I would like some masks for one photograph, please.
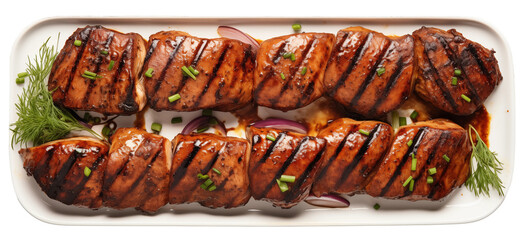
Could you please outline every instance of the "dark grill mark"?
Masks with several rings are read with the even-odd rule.
[[[365,79],[361,84],[357,92],[354,96],[350,103],[351,106],[356,106],[359,100],[369,84],[371,83],[374,78],[376,71],[378,67],[382,62],[382,59],[388,55],[390,53],[395,50],[395,46],[391,44],[391,40],[388,39],[388,43],[387,44],[381,51],[375,63],[368,73],[368,74]]]
[[[155,50],[157,46],[159,40],[157,39],[153,39],[151,42],[150,46],[146,54],[144,61],[143,66],[147,66],[150,58],[153,53]],[[146,69],[142,69],[142,73],[144,70]]]
[[[109,191],[109,189],[112,185],[116,179],[122,172],[126,167],[129,162],[129,158],[132,156],[133,152],[130,152],[127,157],[127,158],[120,168],[118,169],[114,175],[111,175],[107,174],[103,177],[105,177],[103,185],[103,191]],[[143,139],[145,140],[141,142],[140,143],[136,149],[137,149],[141,148],[143,144],[146,144],[147,139]]]
[[[259,92],[263,89],[265,85],[268,81],[267,81],[270,77],[274,75],[275,71],[274,71],[273,67],[269,67],[269,69],[267,69],[267,72],[263,79],[256,87],[253,92],[253,95],[255,100],[255,102],[259,95]],[[284,52],[286,47],[289,43],[289,39],[288,38],[285,42],[280,45],[278,50],[275,55],[271,58],[273,63],[276,64],[281,58]]]
[[[401,56],[396,63],[396,67],[395,71],[390,77],[386,85],[385,90],[382,94],[377,100],[373,106],[370,110],[371,113],[376,114],[377,110],[377,109],[386,99],[393,88],[396,84],[401,74],[404,67],[404,62],[402,57]]]
[[[334,154],[329,158],[324,168],[322,169],[317,178],[317,181],[319,181],[323,178],[331,164],[332,164],[334,160],[338,158],[338,156],[344,147],[346,143],[349,136],[350,135],[355,131],[356,125],[352,125],[352,127],[348,132],[343,139],[338,145],[336,149]]]
[[[444,177],[450,164],[446,162],[439,170],[442,170],[442,175],[441,173],[440,178],[434,177],[434,181],[433,183],[434,187],[432,188],[430,193],[428,195],[428,199],[432,199],[436,193],[440,191],[442,187],[440,181],[445,178]],[[466,154],[464,162],[470,161],[467,159],[469,156],[469,154]],[[462,142],[464,140],[462,139],[458,142]]]
[[[224,147],[219,150],[219,151],[215,153],[213,158],[208,163],[202,171],[202,174],[207,174],[212,168],[218,159],[221,153],[225,146]]]
[[[327,145],[324,145],[317,154],[314,159],[308,166],[304,172],[299,176],[286,196],[284,197],[284,201],[288,202],[296,198],[300,193],[299,191],[301,187],[304,183],[309,176],[310,178],[310,173],[316,165],[317,163],[321,158],[323,152],[326,146]]]
[[[369,46],[370,42],[373,37],[373,33],[368,33],[366,36],[365,40],[363,42],[358,48],[355,53],[351,61],[351,62],[338,80],[331,92],[332,97],[344,83],[352,71],[353,69],[357,64],[359,60],[363,57],[365,52]]]
[[[253,168],[255,171],[260,165],[260,164],[264,163],[271,154],[276,146],[278,145],[283,138],[285,138],[286,134],[285,132],[280,132],[282,133],[279,133],[275,140],[275,141],[272,142],[268,149],[263,156],[256,164]],[[258,136],[257,134],[256,136]]]
[[[89,99],[91,93],[93,89],[96,85],[99,80],[97,79],[90,79],[89,81],[89,85],[87,89],[86,93],[84,96],[84,103],[87,103]],[[93,72],[97,74],[99,73],[101,64],[102,64],[104,56],[98,52],[97,53],[95,53],[99,55],[96,61],[96,66]],[[108,49],[114,37],[114,32],[109,32],[109,35],[104,45],[104,49]],[[95,50],[98,48],[94,48]],[[92,106],[87,106],[90,107]]]
[[[108,90],[107,95],[105,98],[107,102],[108,98],[111,102],[115,96],[115,90],[114,85],[120,80],[120,76],[125,66],[127,58],[129,53],[126,51],[124,51],[120,60],[117,67],[115,74],[114,73],[113,78],[109,83],[109,87],[108,85],[109,92]],[[126,45],[127,47],[125,48],[129,48],[130,44],[130,42],[129,41]]]
[[[38,167],[37,165],[32,173],[30,172],[38,181],[37,181],[44,192],[48,192],[48,187],[41,181],[44,176],[45,179],[45,175],[49,174],[50,167],[49,163],[52,158],[53,158],[55,150],[56,150],[56,146],[54,146],[48,151],[46,151],[45,155],[44,160],[39,162]]]
[[[492,84],[493,82],[493,80],[490,73],[484,64],[484,63],[480,57],[479,56],[474,45],[470,43],[466,49],[466,50],[470,52],[474,59],[475,59],[483,74],[487,78],[489,83]]]
[[[92,31],[94,28],[90,27],[86,27],[80,34],[81,39],[82,43],[81,48],[78,53],[74,64],[71,68],[71,71],[68,80],[64,89],[64,93],[62,97],[63,98],[58,101],[61,101],[66,98],[72,81],[73,81],[78,65],[86,49],[87,42],[88,42],[91,35]]]
[[[204,39],[201,41],[200,41],[198,46],[197,47],[198,50],[196,55],[195,55],[193,60],[191,66],[196,67],[198,63],[201,58],[203,52],[207,46],[207,45],[209,41],[210,40]]]
[[[260,196],[265,196],[276,183],[276,179],[277,179],[282,175],[292,162],[294,162],[296,154],[302,150],[307,144],[310,139],[310,137],[304,137],[299,143],[297,147],[293,150],[292,154],[288,157],[281,167],[277,172],[270,182],[266,185],[266,187]]]
[[[408,158],[410,157],[411,153],[413,153],[416,155],[417,150],[426,132],[427,127],[421,127],[418,131],[414,138],[413,144],[409,147],[407,152],[406,153],[403,157],[401,161],[397,166],[393,175],[389,180],[385,187],[381,190],[381,192],[379,196],[383,196],[386,194],[390,187],[400,174],[400,173]]]
[[[344,50],[345,44],[348,39],[351,35],[350,36],[349,32],[344,32],[342,37],[340,39],[342,40],[332,49],[336,49],[338,52],[342,52]]]
[[[341,175],[335,186],[335,189],[339,189],[340,185],[344,183],[349,175],[354,169],[357,164],[358,164],[373,142],[378,136],[380,132],[380,130],[382,126],[381,124],[377,124],[372,130],[370,133],[371,137],[367,137],[365,141],[355,156],[350,164],[344,168],[344,170]]]
[[[175,188],[183,177],[184,177],[188,167],[199,151],[200,149],[201,142],[200,140],[196,140],[193,146],[193,148],[190,154],[185,158],[181,164],[176,170],[172,176],[172,181],[170,187],[171,189]]]
[[[282,57],[283,53],[285,53],[285,49],[289,43],[289,39],[286,39],[284,43],[281,44],[275,56],[273,56],[272,61],[275,64],[277,64],[280,60]]]
[[[220,55],[216,65],[214,67],[212,73],[208,79],[207,82],[202,91],[194,103],[194,106],[199,106],[201,98],[204,96],[207,91],[208,91],[209,87],[215,78],[218,71],[222,65],[224,61],[226,54],[231,47],[231,44],[230,46],[229,42]]]
[[[431,46],[428,46],[428,44],[424,44],[424,54],[427,59],[430,66],[430,69],[434,74],[436,76],[435,81],[441,92],[444,97],[444,101],[445,100],[450,104],[454,111],[457,111],[458,106],[450,94],[449,90],[441,79],[438,71],[433,64],[432,60],[429,56],[428,51],[433,51]]]
[[[60,191],[62,190],[61,188],[64,183],[66,175],[71,169],[73,165],[76,161],[80,154],[76,151],[73,151],[70,155],[66,162],[62,165],[62,167],[58,172],[52,183],[50,185],[49,189],[47,193],[50,198],[55,199]]]
[[[169,41],[169,43],[173,48],[173,49],[170,53],[168,60],[166,64],[162,70],[159,76],[156,80],[153,92],[156,93],[161,85],[164,81],[165,76],[167,72],[167,71],[172,63],[174,58],[177,54],[180,47],[186,39],[186,38],[187,37],[184,36],[180,37],[176,37],[174,41]],[[158,100],[158,98],[155,100],[153,105],[155,105]]]
[[[104,155],[100,155],[93,163],[90,167],[90,168],[92,172],[88,177],[83,177],[80,183],[74,188],[67,192],[65,197],[62,202],[68,205],[72,204],[75,202],[73,201],[77,199],[79,193],[84,189],[85,185],[89,179],[90,179],[93,174],[93,172],[97,171],[98,167],[100,163],[104,158]],[[103,171],[103,170],[104,169],[100,170]]]

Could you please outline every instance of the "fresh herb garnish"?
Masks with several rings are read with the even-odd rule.
[[[28,144],[39,145],[51,141],[62,138],[74,130],[84,130],[101,139],[101,136],[89,128],[83,125],[67,110],[61,107],[54,105],[52,95],[47,86],[46,80],[51,70],[54,61],[58,53],[53,45],[48,47],[49,37],[40,48],[38,53],[32,60],[28,58],[27,69],[29,84],[18,97],[18,101],[15,105],[16,113],[19,119],[10,125],[13,133],[11,141],[11,148],[16,144]]]
[[[470,161],[470,175],[465,184],[465,185],[469,190],[474,192],[477,197],[482,194],[483,195],[490,196],[489,191],[491,187],[495,189],[501,197],[504,195],[503,191],[504,187],[502,181],[498,175],[502,170],[502,163],[499,161],[495,152],[491,152],[480,136],[476,129],[471,125],[469,125],[469,138],[473,148]],[[472,137],[472,129],[475,133],[477,142],[475,144]],[[475,159],[476,164],[475,165],[473,159]]]

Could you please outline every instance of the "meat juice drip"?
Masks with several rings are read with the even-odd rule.
[[[317,136],[318,132],[326,126],[332,121],[339,118],[348,117],[347,112],[342,105],[333,100],[326,98],[320,98],[305,109],[299,111],[299,117],[297,117],[298,122],[300,122],[306,126],[308,130],[308,135],[313,136]]]
[[[254,105],[250,104],[240,109],[231,112],[238,120],[238,125],[235,127],[226,129],[227,132],[231,131],[235,132],[237,136],[242,136],[241,132],[242,133],[246,131],[246,127],[255,122],[262,120],[258,115],[258,107]]]
[[[140,129],[146,130],[145,123],[145,114],[148,110],[149,109],[149,105],[146,105],[143,109],[135,114],[135,120],[133,124],[134,127]]]

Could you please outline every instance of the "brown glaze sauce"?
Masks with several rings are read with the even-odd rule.
[[[133,125],[134,125],[135,128],[146,130],[145,124],[145,114],[148,110],[149,109],[149,105],[146,105],[141,111],[137,112],[135,116],[136,116],[135,120]]]

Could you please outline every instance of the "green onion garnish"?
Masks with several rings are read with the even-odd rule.
[[[104,126],[102,130],[102,135],[108,137],[111,133],[112,129],[107,126]]]
[[[294,24],[293,23],[292,28],[295,32],[297,32],[301,31],[301,26],[302,28],[301,24]]]
[[[96,73],[86,70],[85,69],[84,74],[90,76],[95,77],[98,75]]]
[[[405,181],[402,186],[405,187],[410,183],[413,178],[411,177],[413,176],[409,176]]]
[[[210,109],[203,109],[202,111],[202,115],[205,116],[212,116],[212,110]]]
[[[282,80],[285,80],[285,75],[282,73],[280,73],[280,76]]]
[[[412,160],[411,169],[412,171],[416,171],[417,160],[414,153],[411,154]]]
[[[307,68],[305,67],[303,67],[301,71],[301,75],[305,75],[307,72]]]
[[[359,129],[359,132],[364,135],[369,136],[370,132],[362,129]]]
[[[409,191],[413,191],[414,187],[414,180],[411,180],[409,186]]]
[[[461,98],[468,102],[471,102],[471,99],[467,96],[463,94],[462,93]]]
[[[285,52],[287,53],[283,53],[282,57],[285,59],[289,59],[291,56],[292,52]]]
[[[206,180],[203,184],[206,188],[210,186],[214,183],[211,179],[206,179]]]
[[[26,72],[20,72],[22,73],[18,73],[17,76],[19,78],[24,78],[28,76],[30,74]]]
[[[276,179],[278,187],[280,188],[281,192],[286,192],[288,189],[289,191],[289,189],[286,183],[281,181],[278,179]]]
[[[81,46],[82,45],[82,41],[80,40],[75,40],[74,43],[75,46]]]
[[[455,69],[454,72],[455,77],[456,76],[460,76],[462,72],[461,71],[460,69]]]
[[[285,175],[281,175],[280,179],[278,179],[282,182],[290,183],[294,183],[295,181],[295,176]]]
[[[209,191],[214,191],[216,188],[216,184],[215,186],[214,184],[210,186],[206,189]]]
[[[403,126],[407,125],[407,121],[406,117],[399,117],[399,126]]]
[[[206,180],[210,177],[206,174],[205,175],[201,173],[198,173],[197,176],[198,179],[202,180]]]
[[[89,177],[91,173],[91,169],[86,166],[84,169],[84,175],[87,177]]]
[[[114,66],[115,62],[112,60],[111,60],[108,67],[108,70],[112,70]]]
[[[450,159],[445,153],[442,157],[444,158],[447,163],[448,161],[449,163]]]
[[[269,134],[267,134],[266,137],[266,139],[273,141],[277,140],[276,139],[273,135]]]
[[[182,122],[182,117],[174,117],[171,119],[171,123],[173,124],[180,123]]]
[[[376,210],[379,210],[381,206],[377,203],[374,203],[376,204],[372,207]]]
[[[156,132],[160,132],[162,128],[162,125],[159,123],[154,122],[153,124],[152,122],[151,129],[152,130]]]
[[[22,78],[18,77],[20,78],[16,78],[16,81],[15,79],[16,84],[22,84],[26,81],[24,80],[26,79]]]
[[[377,69],[376,72],[378,76],[380,76],[385,73],[386,69],[383,67],[381,67]]]
[[[434,166],[433,168],[428,169],[428,171],[430,175],[434,175],[436,172],[437,174],[437,170]]]
[[[418,114],[419,113],[415,110],[410,114],[410,118],[414,120],[417,118]]]
[[[178,94],[175,94],[171,96],[168,97],[169,102],[173,102],[179,100],[181,98],[180,94],[176,93]]]
[[[183,72],[184,73],[188,76],[192,78],[194,80],[196,80],[196,78],[194,74],[185,66],[182,66],[181,68]]]
[[[207,131],[209,128],[209,126],[205,126],[197,129],[196,130],[197,133],[201,133]]]
[[[427,178],[427,182],[428,184],[432,184],[434,182],[433,177],[429,176]]]
[[[291,53],[290,59],[292,60],[290,61],[295,61],[296,59],[295,54],[293,53]]]
[[[100,53],[104,55],[108,55],[108,51],[106,50],[101,50]]]
[[[90,80],[94,80],[97,78],[89,75],[83,74],[81,76],[85,78],[92,79]]]
[[[218,169],[214,168],[212,168],[213,171],[219,175],[221,175],[221,173]]]
[[[152,68],[148,68],[148,69],[144,74],[144,76],[151,78],[154,71],[154,69]]]
[[[456,86],[458,83],[458,78],[456,77],[452,77],[451,80],[451,85]]]
[[[191,66],[188,67],[188,68],[191,73],[195,76],[197,76],[199,73],[199,71],[195,69]]]
[[[413,140],[410,139],[407,143],[408,147],[410,147],[412,145],[413,141]]]

